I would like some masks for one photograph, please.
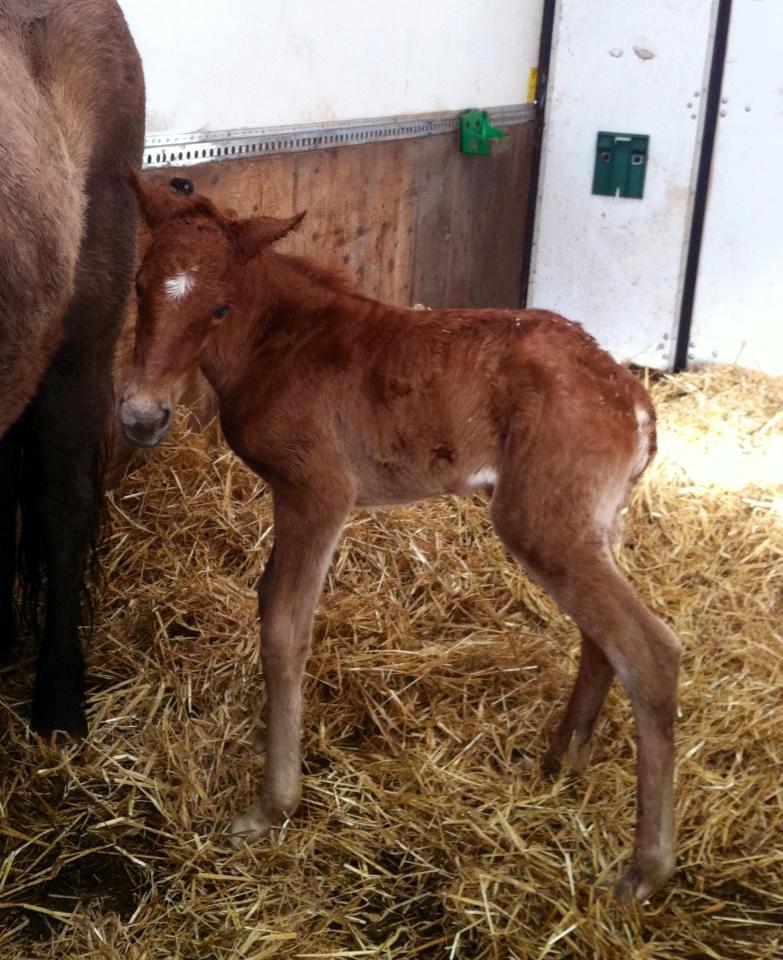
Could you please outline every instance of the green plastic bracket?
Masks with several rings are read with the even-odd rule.
[[[596,195],[641,199],[643,195],[645,176],[647,166],[649,142],[649,135],[615,133],[602,131],[597,134],[595,162],[592,193]]]
[[[487,111],[469,110],[462,114],[460,118],[460,139],[462,152],[469,155],[488,156],[502,148],[507,143],[508,133],[492,126]]]

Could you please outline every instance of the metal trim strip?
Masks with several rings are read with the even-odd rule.
[[[436,113],[358,120],[256,128],[172,135],[151,135],[146,138],[143,165],[145,169],[152,169],[299,152],[452,133],[459,129],[460,112],[440,112]],[[535,118],[535,108],[531,103],[487,108],[493,123],[501,127],[528,122]]]

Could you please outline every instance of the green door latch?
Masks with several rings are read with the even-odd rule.
[[[461,149],[463,153],[471,155],[487,156],[501,148],[507,141],[508,133],[492,126],[487,111],[469,110],[462,114],[460,118],[460,131]]]
[[[648,155],[649,135],[615,133],[602,131],[597,134],[594,174],[592,193],[598,195],[642,199]]]

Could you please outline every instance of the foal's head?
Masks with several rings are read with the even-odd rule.
[[[184,380],[205,355],[220,324],[231,323],[233,314],[253,307],[241,301],[239,279],[243,267],[272,243],[282,237],[299,223],[303,214],[284,220],[268,217],[237,219],[222,215],[207,197],[177,196],[133,174],[132,181],[145,220],[150,229],[151,241],[137,275],[138,310],[133,375],[120,402],[119,414],[127,440],[140,446],[155,446],[165,435]]]

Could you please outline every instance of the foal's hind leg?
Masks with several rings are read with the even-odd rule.
[[[542,768],[545,775],[553,777],[559,772],[562,762],[570,750],[569,767],[575,772],[582,772],[588,764],[593,730],[614,675],[614,671],[599,645],[581,630],[582,643],[578,672],[570,698],[564,714],[542,763]]]
[[[633,860],[615,889],[620,899],[645,898],[666,881],[674,869],[674,826],[673,813],[674,729],[680,645],[673,633],[636,598],[631,588],[617,570],[607,547],[569,527],[569,539],[558,540],[558,530],[533,521],[523,525],[519,510],[512,506],[504,511],[503,500],[494,499],[493,518],[499,536],[518,559],[599,648],[621,682],[631,702],[636,724],[637,756],[637,816]],[[566,716],[566,733],[573,723],[574,732],[585,729],[604,692],[599,684],[589,696],[583,690],[589,682],[587,677],[576,687],[573,717]],[[606,683],[606,670],[600,676]]]

